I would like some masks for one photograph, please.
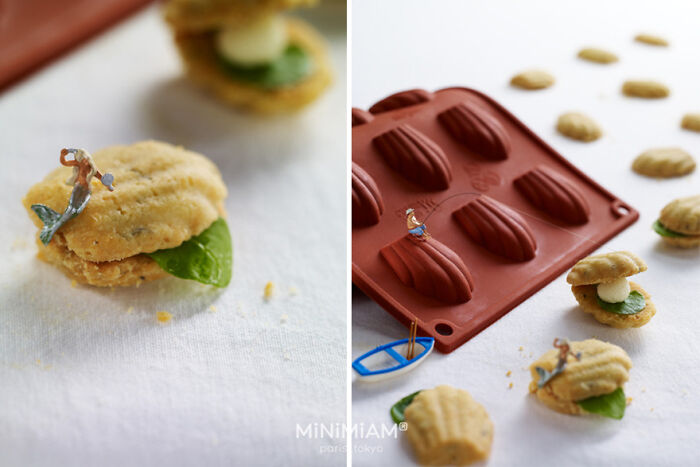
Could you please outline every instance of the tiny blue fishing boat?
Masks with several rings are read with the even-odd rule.
[[[374,382],[379,381],[403,374],[415,368],[432,352],[434,345],[434,338],[430,337],[416,337],[414,340],[415,344],[419,344],[423,349],[410,359],[404,357],[408,348],[410,339],[404,339],[382,345],[362,355],[352,362],[352,366],[362,381]],[[416,351],[421,350],[416,347]]]

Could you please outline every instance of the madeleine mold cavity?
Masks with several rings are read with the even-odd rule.
[[[432,93],[421,89],[414,89],[393,94],[374,104],[369,110],[370,113],[375,114],[379,114],[393,110],[428,102],[432,97]]]
[[[495,254],[516,261],[526,261],[534,258],[537,246],[534,234],[522,216],[505,205],[485,195],[482,195],[468,203],[453,213],[454,218],[465,231],[471,239]]]
[[[638,219],[640,213],[580,171],[495,101],[477,91],[465,88],[448,88],[432,92],[413,90],[396,93],[372,106],[371,112],[353,108],[352,149],[352,280],[357,287],[405,325],[416,320],[420,334],[435,338],[435,349],[449,353],[482,331],[552,280]],[[427,235],[418,230],[415,223],[424,224]]]
[[[570,224],[583,224],[589,221],[590,208],[585,198],[579,189],[571,182],[551,169],[543,166],[531,170],[514,181],[515,187],[537,208],[548,213],[553,217]]]
[[[374,145],[389,166],[408,180],[416,183],[426,190],[443,190],[449,187],[452,176],[451,165],[442,149],[431,139],[410,125],[404,124],[376,137],[373,141]]]
[[[467,101],[456,105],[439,114],[438,120],[455,139],[463,144],[470,150],[488,159],[495,160],[505,160],[511,151],[511,143],[509,135],[499,121],[478,105]]]
[[[353,226],[367,226],[377,224],[384,210],[384,206],[380,191],[372,177],[356,163],[352,162],[352,222]]]
[[[381,249],[381,255],[403,284],[413,288],[422,294],[445,303],[454,304],[465,303],[471,299],[474,287],[470,272],[460,257],[448,247],[434,239],[422,240],[407,235]]]

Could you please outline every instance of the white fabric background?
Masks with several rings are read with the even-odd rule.
[[[236,113],[185,81],[170,35],[156,8],[148,8],[0,95],[0,191],[4,223],[0,236],[3,265],[0,269],[0,466],[279,465],[345,465],[345,454],[320,454],[323,446],[344,446],[344,441],[296,439],[296,423],[344,423],[346,402],[346,203],[345,190],[346,112],[345,7],[334,5],[305,14],[329,37],[336,76],[332,89],[306,111],[291,117],[262,118]],[[35,228],[19,201],[29,187],[58,165],[58,151],[65,146],[97,148],[152,138],[180,144],[209,156],[220,167],[229,191],[226,207],[234,245],[234,278],[229,288],[219,290],[172,278],[134,288],[113,290],[72,285],[59,271],[35,259]],[[261,298],[266,281],[276,282],[278,295],[267,304]],[[175,316],[167,325],[156,321],[157,310],[167,310]],[[289,296],[290,286],[298,288],[297,296]]]
[[[630,163],[641,151],[654,146],[679,145],[700,159],[700,135],[679,129],[682,114],[700,110],[699,2],[538,1],[442,2],[354,0],[352,10],[352,104],[364,108],[394,91],[419,87],[431,90],[452,85],[471,86],[495,98],[580,168],[641,212],[640,220],[605,246],[611,249],[630,249],[646,260],[650,269],[636,278],[652,295],[659,312],[645,328],[619,331],[601,325],[578,309],[563,275],[451,355],[433,354],[415,372],[375,386],[353,382],[353,424],[391,424],[388,411],[394,402],[415,390],[445,383],[466,389],[487,408],[496,427],[490,466],[533,465],[697,465],[700,453],[697,442],[700,429],[700,343],[696,337],[700,324],[700,252],[667,249],[650,229],[661,208],[672,198],[700,193],[700,173],[668,182],[643,178],[630,171]],[[528,365],[548,348],[556,335],[577,340],[595,336],[626,348],[635,365],[625,391],[633,400],[621,422],[595,417],[571,417],[552,412],[527,395]],[[356,289],[353,293],[353,358],[382,343],[408,336],[408,331]],[[412,465],[413,459],[406,438],[398,439],[354,439],[353,465]],[[596,119],[606,132],[602,139],[589,145],[567,140],[556,133],[554,126],[559,113],[579,109]],[[668,83],[673,93],[667,100],[647,101],[624,98],[619,91],[624,79],[649,77]],[[553,89],[535,92],[520,91],[507,86],[512,74],[531,67],[543,67],[558,78]],[[619,53],[620,63],[602,67],[575,58],[578,49],[594,44]],[[670,48],[655,48],[632,42],[635,34],[642,31],[658,32],[673,42]]]

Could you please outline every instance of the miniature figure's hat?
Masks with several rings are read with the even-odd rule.
[[[412,208],[410,208],[406,210],[405,214],[407,215],[411,213],[412,212],[414,212],[414,209]]]
[[[567,282],[575,286],[612,282],[618,279],[636,274],[647,270],[647,266],[643,260],[633,253],[626,251],[614,252],[590,256],[583,259],[576,263],[567,276]]]

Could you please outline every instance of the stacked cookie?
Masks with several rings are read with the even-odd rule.
[[[280,14],[285,9],[316,4],[316,0],[169,0],[164,7],[164,15],[173,31],[176,43],[188,74],[191,79],[232,105],[264,113],[292,111],[303,107],[318,97],[331,82],[331,69],[323,38],[310,26],[301,20],[288,18]]]

